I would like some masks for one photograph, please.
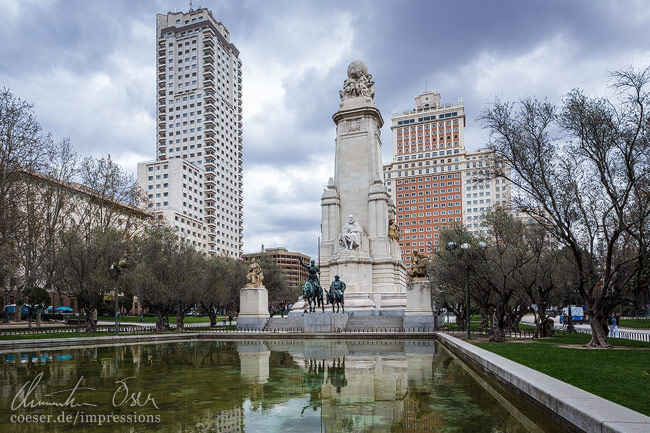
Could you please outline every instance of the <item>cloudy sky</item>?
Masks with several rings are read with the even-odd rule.
[[[462,96],[467,116],[466,147],[476,150],[485,144],[485,136],[476,121],[477,114],[495,97],[508,100],[535,95],[559,101],[566,92],[579,86],[591,94],[608,94],[608,72],[630,64],[644,68],[650,65],[650,43],[647,36],[650,20],[650,4],[646,1],[550,1],[462,1],[354,1],[194,0],[194,7],[206,7],[230,30],[232,42],[239,48],[243,66],[244,176],[244,252],[256,251],[262,246],[283,246],[315,256],[320,222],[320,196],[333,170],[335,128],[330,116],[338,109],[338,91],[346,77],[346,66],[356,58],[364,60],[375,80],[376,102],[389,126],[391,113],[413,108],[413,97],[428,88],[441,92],[443,102],[454,103]],[[0,84],[34,105],[40,123],[58,139],[69,137],[80,154],[98,156],[110,153],[128,172],[135,173],[137,162],[155,158],[155,13],[189,9],[189,0],[0,0]],[[391,160],[391,134],[388,126],[382,130],[384,161]]]

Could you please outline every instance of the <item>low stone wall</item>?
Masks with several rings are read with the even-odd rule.
[[[272,339],[339,339],[343,340],[362,339],[431,340],[435,337],[433,333],[387,332],[330,333],[277,332],[251,331],[219,331],[213,332],[206,331],[202,332],[193,332],[147,335],[90,337],[74,338],[5,340],[0,342],[0,352],[7,353],[32,350],[73,348],[93,345],[102,346],[111,346],[125,344],[150,343],[197,340],[201,339],[224,340]]]
[[[515,362],[443,333],[437,333],[437,339],[454,353],[516,392],[526,396],[533,403],[543,407],[572,425],[577,429],[589,433],[650,433],[650,417],[644,415],[602,398]]]

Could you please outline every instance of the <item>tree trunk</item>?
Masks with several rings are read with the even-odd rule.
[[[185,315],[185,311],[182,311],[177,314],[177,322],[176,331],[179,332],[183,332],[185,331],[184,324]]]
[[[41,309],[37,310],[36,321],[36,327],[39,328],[41,327]]]
[[[212,305],[207,309],[210,322],[210,327],[214,328],[215,326],[216,328],[216,309]]]
[[[495,310],[493,314],[493,335],[491,340],[495,342],[505,342],[505,334],[504,330],[505,326],[505,312],[503,309],[498,307]]]
[[[489,315],[485,310],[481,309],[481,313],[480,324],[481,329],[485,330],[489,329],[489,321],[488,317]]]
[[[542,338],[548,337],[552,337],[553,331],[552,319],[546,315],[545,308],[541,307],[536,315],[536,323],[535,338],[539,337]]]
[[[32,326],[32,311],[30,308],[28,318],[28,329],[31,330]]]
[[[85,314],[86,318],[86,332],[95,332],[96,330],[96,326],[92,316],[92,310]]]
[[[607,340],[608,328],[606,319],[604,314],[595,313],[591,315],[590,320],[591,336],[591,340],[585,347],[604,348],[608,348],[612,347]]]
[[[466,324],[465,315],[456,311],[457,312],[454,312],[456,317],[455,321],[459,329],[465,329]]]
[[[156,331],[159,332],[165,332],[164,319],[161,311],[157,309],[155,312],[157,320],[156,321]]]

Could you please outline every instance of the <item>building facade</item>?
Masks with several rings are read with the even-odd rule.
[[[138,172],[150,173],[153,167],[155,182],[161,161],[168,162],[168,197],[157,197],[156,185],[149,204],[151,209],[160,214],[198,249],[207,253],[239,257],[242,252],[243,208],[242,203],[243,171],[242,132],[242,65],[237,48],[230,41],[230,34],[223,24],[215,20],[210,11],[204,8],[187,12],[157,14],[156,38],[157,78],[157,132],[156,161],[139,164]],[[146,195],[150,195],[149,174],[144,174],[140,185]],[[190,171],[194,171],[192,187],[182,176],[188,175]],[[170,162],[182,159],[183,164]]]
[[[173,159],[156,161],[138,164],[137,172],[138,184],[147,198],[149,208],[157,217],[162,219],[175,229],[180,237],[200,251],[209,252],[208,239],[208,227],[205,221],[204,185],[205,177],[205,171],[200,167],[194,165],[183,159]]]
[[[306,281],[308,277],[308,270],[299,264],[301,260],[304,264],[309,264],[311,258],[304,254],[297,252],[291,252],[282,247],[265,249],[262,245],[262,251],[257,253],[242,254],[242,257],[247,265],[253,258],[258,259],[263,255],[270,256],[278,268],[285,272],[287,287],[292,288],[298,287]]]
[[[483,213],[494,205],[510,206],[510,190],[503,179],[488,179],[486,170],[493,161],[492,152],[467,152],[464,141],[464,132],[466,121],[463,102],[459,99],[456,104],[442,104],[440,92],[425,92],[415,98],[415,108],[400,114],[393,114],[391,127],[393,146],[393,161],[384,166],[384,182],[396,206],[397,223],[401,230],[400,246],[405,266],[410,267],[411,257],[415,251],[429,255],[440,246],[440,232],[462,223],[471,231],[478,234],[485,230],[482,220]]]
[[[17,180],[15,184],[23,196],[21,204],[15,209],[25,221],[30,220],[31,224],[19,225],[21,239],[32,242],[32,248],[39,249],[47,247],[56,252],[61,246],[58,234],[70,229],[89,231],[95,228],[114,228],[130,238],[139,235],[156,222],[154,214],[136,204],[122,202],[114,199],[105,191],[99,191],[77,182],[62,180],[39,172],[23,170],[14,174]],[[14,304],[20,299],[20,291],[26,283],[26,270],[19,260],[13,260],[16,273],[12,278],[0,279],[0,290],[2,290],[3,307]],[[49,287],[50,304],[53,308],[70,307],[76,313],[80,312],[76,300]],[[39,286],[49,286],[42,278],[32,282]],[[20,250],[19,242],[13,242],[13,247]],[[21,253],[15,252],[9,257],[15,257]],[[34,209],[41,212],[37,214]],[[44,229],[46,223],[48,230]]]

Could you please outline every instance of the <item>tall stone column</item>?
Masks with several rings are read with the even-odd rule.
[[[322,211],[321,278],[325,285],[338,273],[347,286],[345,295],[346,311],[375,310],[372,314],[380,314],[378,310],[391,309],[392,313],[403,314],[406,305],[405,284],[405,270],[396,241],[388,237],[389,221],[394,220],[394,206],[382,179],[383,168],[380,135],[383,119],[374,102],[374,83],[366,65],[360,61],[353,61],[346,72],[348,76],[340,93],[341,101],[339,109],[332,117],[336,125],[335,173],[322,197]]]

